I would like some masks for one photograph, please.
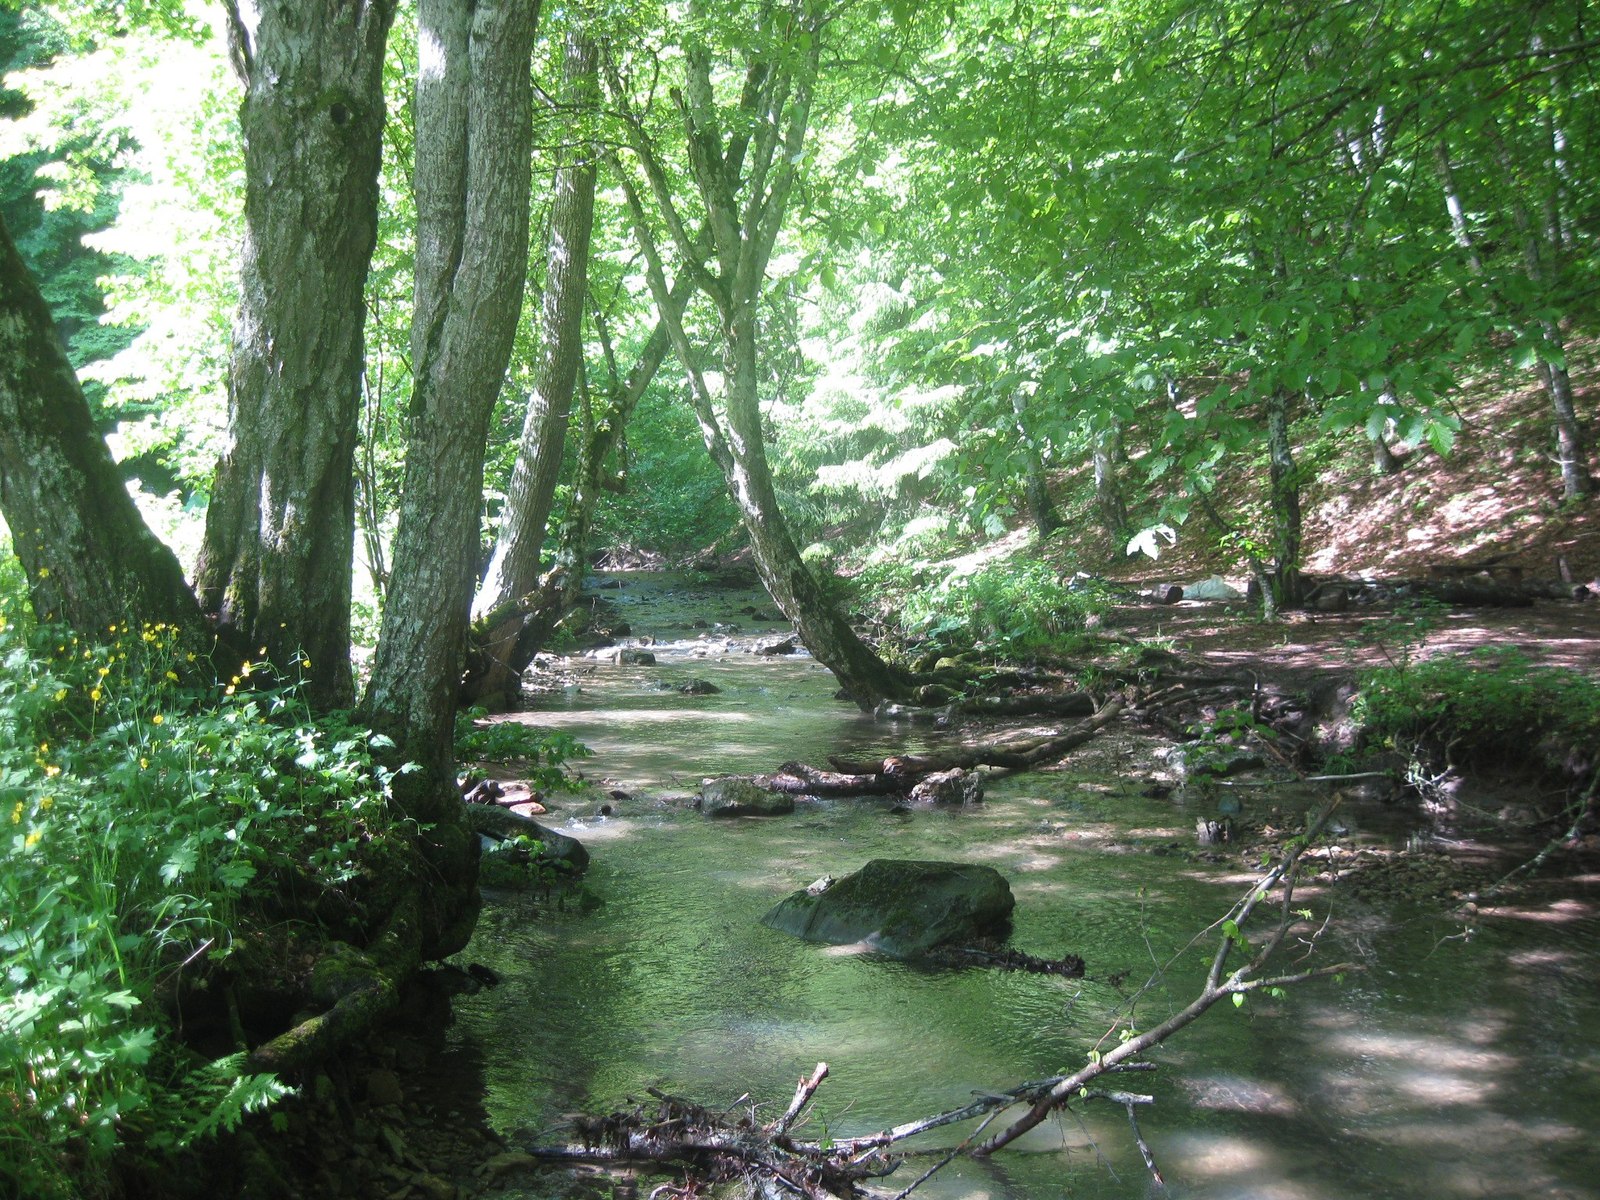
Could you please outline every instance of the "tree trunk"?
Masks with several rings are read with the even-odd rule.
[[[420,768],[395,779],[395,801],[425,830],[426,852],[441,881],[427,943],[430,956],[448,953],[464,945],[476,914],[476,849],[454,778],[453,735],[470,603],[476,575],[483,460],[490,414],[503,381],[519,314],[527,262],[531,135],[531,54],[538,0],[423,0],[420,6],[415,185],[419,228],[412,347],[413,378],[405,481],[389,596],[365,707],[368,718],[396,741],[398,758]]]
[[[482,669],[472,676],[465,699],[512,695],[538,646],[529,643],[521,612],[506,605],[534,591],[539,581],[540,556],[565,448],[573,394],[583,353],[582,331],[596,176],[595,147],[583,141],[556,172],[547,269],[542,308],[542,349],[498,536],[486,575],[478,590],[472,614],[480,618],[498,610],[506,615],[475,632],[474,641],[483,652]],[[582,120],[597,108],[597,47],[580,29],[568,34],[565,52],[565,107]]]
[[[395,0],[312,0],[306,4],[249,6],[250,28],[236,3],[228,4],[236,56],[247,90],[241,113],[247,181],[240,309],[235,322],[229,392],[229,440],[214,486],[198,573],[202,606],[252,646],[264,646],[275,663],[308,657],[308,699],[325,707],[347,703],[353,695],[349,643],[354,504],[353,461],[363,357],[364,284],[376,236],[379,164],[383,121],[382,64]]]
[[[794,625],[809,651],[835,674],[843,690],[865,711],[885,700],[904,698],[909,690],[909,678],[883,661],[854,631],[803,560],[779,505],[766,456],[759,411],[756,306],[752,295],[723,329],[725,382],[723,392],[728,430],[724,446],[718,448],[705,414],[700,419],[708,447],[721,467],[740,510],[760,576],[772,599]]]
[[[1559,364],[1541,360],[1539,367],[1540,379],[1550,399],[1555,416],[1557,453],[1564,498],[1570,500],[1588,496],[1596,489],[1588,466],[1586,441],[1581,421],[1577,415],[1569,372],[1565,364],[1565,343],[1558,326],[1552,321],[1544,321],[1542,327],[1546,341],[1560,353]]]
[[[102,637],[109,625],[167,622],[194,633],[201,629],[199,609],[174,555],[149,531],[127,491],[104,440],[95,429],[89,407],[56,330],[47,305],[5,227],[0,220],[0,511],[11,531],[13,548],[26,573],[33,610],[41,621],[59,621]]]
[[[595,148],[585,141],[572,149],[571,158],[556,171],[546,280],[543,294],[541,356],[508,491],[507,502],[497,543],[474,606],[476,617],[532,589],[536,585],[547,523],[564,452],[574,390],[583,351],[582,330],[596,178]],[[568,34],[565,53],[565,107],[581,119],[597,107],[597,48],[580,30]]]
[[[561,575],[563,602],[575,603],[582,585],[583,566],[586,561],[592,525],[600,494],[605,490],[605,464],[624,434],[634,411],[671,348],[665,321],[660,318],[626,378],[618,381],[604,319],[596,313],[596,330],[611,370],[608,397],[602,410],[585,421],[584,442],[579,451],[576,485],[558,534],[553,569]],[[685,275],[669,294],[669,307],[679,318],[693,289]]]
[[[1291,396],[1280,388],[1267,401],[1267,414],[1269,462],[1269,500],[1273,530],[1274,563],[1270,581],[1273,597],[1278,607],[1292,607],[1300,602],[1303,590],[1300,572],[1302,525],[1299,472],[1294,459],[1289,430]]]
[[[846,693],[864,709],[909,693],[909,678],[884,662],[856,635],[802,559],[778,503],[765,451],[759,404],[758,306],[772,249],[784,219],[803,154],[826,17],[798,7],[784,16],[764,9],[763,28],[784,30],[788,44],[776,65],[752,59],[724,151],[723,123],[715,102],[711,53],[703,43],[686,53],[684,87],[671,93],[682,121],[689,171],[704,208],[715,271],[706,265],[703,248],[692,240],[679,213],[666,172],[614,75],[613,92],[629,123],[631,145],[643,167],[661,219],[677,249],[679,271],[691,277],[718,309],[723,373],[720,396],[725,416],[718,409],[680,319],[670,302],[660,250],[637,193],[626,175],[623,180],[652,294],[690,384],[691,401],[707,447],[739,507],[762,581],[815,657],[834,672]]]
[[[1021,391],[1013,391],[1012,406],[1019,443],[1024,459],[1024,489],[1027,506],[1040,540],[1047,540],[1062,524],[1050,496],[1043,458],[1037,441],[1028,428],[1026,419],[1027,400]]]
[[[1559,466],[1564,498],[1570,500],[1588,496],[1594,491],[1594,482],[1588,466],[1586,440],[1574,406],[1570,378],[1565,363],[1565,347],[1558,321],[1546,316],[1539,319],[1540,330],[1555,358],[1541,353],[1538,368],[1541,384],[1549,397],[1555,417]],[[1521,241],[1524,272],[1530,282],[1543,293],[1559,270],[1560,243],[1542,239],[1526,204],[1513,192],[1508,201],[1511,216]],[[1518,180],[1512,153],[1493,122],[1489,124],[1489,134],[1497,159],[1508,180]],[[1554,225],[1559,239],[1559,221]]]
[[[1107,428],[1092,432],[1092,459],[1096,505],[1103,527],[1112,538],[1119,541],[1128,535],[1130,522],[1118,475],[1119,466],[1124,457],[1121,422],[1113,418]]]

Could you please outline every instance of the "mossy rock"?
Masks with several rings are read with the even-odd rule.
[[[836,881],[823,880],[784,899],[761,919],[767,926],[808,940],[832,944],[864,943],[895,958],[914,959],[939,946],[988,940],[1002,941],[1009,935],[1014,898],[1005,879],[991,867],[970,864],[897,860],[872,860],[852,875]]]

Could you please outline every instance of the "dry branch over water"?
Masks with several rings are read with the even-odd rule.
[[[1107,1078],[1158,1069],[1142,1056],[1174,1036],[1225,999],[1243,1005],[1247,996],[1359,970],[1357,963],[1315,963],[1320,937],[1326,927],[1292,902],[1302,856],[1312,846],[1333,808],[1329,805],[1230,909],[1193,939],[1181,954],[1211,942],[1209,966],[1199,987],[1184,1006],[1150,1029],[1138,1031],[1119,1015],[1076,1070],[976,1095],[969,1104],[854,1137],[804,1141],[791,1133],[831,1072],[825,1062],[801,1078],[783,1115],[763,1125],[745,1098],[721,1112],[651,1088],[652,1101],[601,1116],[575,1118],[567,1144],[528,1147],[530,1153],[548,1159],[618,1165],[655,1164],[686,1168],[718,1180],[746,1180],[760,1191],[819,1197],[878,1195],[867,1183],[894,1173],[905,1159],[901,1144],[934,1130],[981,1119],[982,1124],[955,1147],[934,1151],[941,1159],[897,1196],[904,1196],[957,1156],[985,1156],[998,1152],[1060,1110],[1093,1102],[1112,1103],[1126,1109],[1140,1154],[1158,1184],[1161,1176],[1138,1128],[1135,1109],[1155,1103],[1150,1095],[1106,1088]],[[1001,1129],[984,1137],[991,1123],[1004,1119]],[[1281,964],[1292,946],[1297,951],[1292,962]]]

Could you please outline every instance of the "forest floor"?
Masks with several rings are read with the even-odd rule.
[[[1483,378],[1464,390],[1459,402],[1463,424],[1450,455],[1439,455],[1427,446],[1398,449],[1401,470],[1386,476],[1373,470],[1369,446],[1359,433],[1313,441],[1298,463],[1310,481],[1304,489],[1305,570],[1312,575],[1374,580],[1419,579],[1487,564],[1530,580],[1588,583],[1600,593],[1600,498],[1563,504],[1553,450],[1553,427],[1547,398],[1526,372],[1515,378]],[[1339,614],[1295,613],[1268,625],[1250,605],[1183,602],[1175,606],[1125,605],[1109,616],[1108,625],[1127,637],[1168,639],[1186,653],[1217,663],[1307,680],[1379,666],[1403,648],[1392,610],[1358,609]],[[1531,607],[1454,609],[1430,619],[1423,653],[1518,648],[1540,663],[1600,672],[1600,594],[1586,602],[1539,600]],[[1219,545],[1219,532],[1197,514],[1158,560],[1129,555],[1102,532],[1086,499],[1063,513],[1068,523],[1049,542],[1048,554],[1065,575],[1077,570],[1128,584],[1184,583],[1219,575],[1242,592],[1248,581],[1243,560]],[[1214,497],[1217,511],[1243,515],[1259,510],[1264,464],[1223,474]],[[1600,372],[1573,366],[1578,411],[1591,421],[1600,410]],[[1093,488],[1086,471],[1057,481],[1061,494],[1088,497]]]

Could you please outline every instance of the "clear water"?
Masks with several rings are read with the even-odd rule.
[[[594,801],[575,801],[556,823],[591,848],[590,887],[605,903],[587,915],[508,895],[491,899],[467,958],[493,966],[503,986],[458,1001],[449,1045],[482,1071],[485,1113],[501,1131],[558,1138],[564,1113],[606,1111],[654,1085],[711,1105],[759,1102],[770,1116],[819,1060],[833,1072],[812,1108],[811,1133],[861,1134],[1077,1065],[1134,991],[1249,885],[1248,871],[1192,856],[1194,811],[1137,794],[1155,746],[1099,743],[1073,756],[1070,772],[1036,773],[993,784],[986,804],[968,811],[890,813],[882,803],[851,801],[803,806],[793,817],[713,823],[670,802],[706,774],[769,770],[784,760],[896,747],[926,734],[874,724],[831,698],[832,678],[807,660],[697,659],[679,603],[729,605],[728,597],[642,590],[636,608],[669,643],[655,668],[602,667],[525,718],[574,732],[599,752],[585,771],[635,792],[609,819],[593,817]],[[1307,905],[1335,915],[1338,956],[1363,959],[1370,970],[1238,1010],[1220,1007],[1150,1056],[1162,1069],[1118,1082],[1157,1097],[1140,1122],[1173,1197],[1600,1197],[1600,1006],[1596,880],[1579,880],[1545,901],[1468,926],[1427,913],[1365,910],[1334,891],[1306,892]],[[1014,944],[1040,955],[1082,954],[1090,979],[925,969],[797,941],[758,923],[768,906],[825,873],[841,876],[876,856],[988,862],[1009,878],[1018,903]],[[1094,1104],[1049,1123],[987,1163],[953,1163],[921,1190],[936,1197],[1141,1197],[1158,1193],[1137,1154],[1122,1110]],[[1191,955],[1138,1001],[1138,1025],[1148,1028],[1186,1000],[1203,964]],[[688,698],[659,686],[696,676],[719,683],[721,695]],[[1350,837],[1394,826],[1393,814],[1354,812]]]

